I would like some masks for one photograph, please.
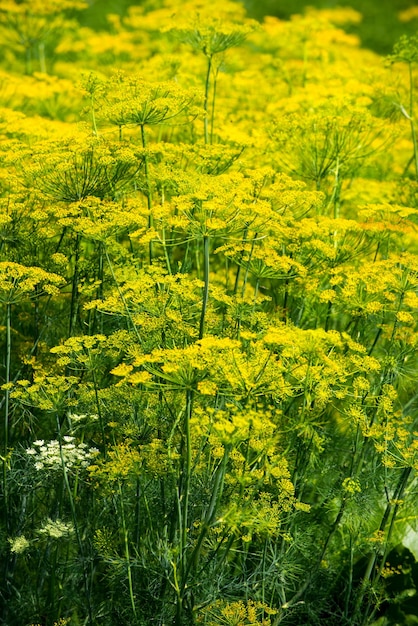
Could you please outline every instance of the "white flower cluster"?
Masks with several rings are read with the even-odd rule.
[[[69,418],[71,422],[79,422],[83,420],[89,420],[94,421],[99,419],[99,416],[96,414],[82,414],[68,413],[68,418]]]
[[[61,520],[57,519],[54,521],[49,518],[44,525],[37,533],[45,535],[55,539],[71,535],[74,531],[74,527],[72,523],[66,523]]]
[[[33,447],[26,450],[27,454],[33,457],[35,464],[35,469],[40,470],[57,470],[62,469],[64,463],[67,470],[75,468],[84,468],[88,466],[93,458],[100,452],[97,448],[88,448],[87,444],[83,443],[76,444],[74,436],[64,436],[61,447],[59,441],[53,440],[46,442],[39,440],[33,442]]]
[[[28,549],[30,545],[29,541],[25,538],[26,537],[22,535],[13,539],[9,537],[8,541],[10,545],[10,549],[12,553],[19,554],[23,553],[26,549]]]

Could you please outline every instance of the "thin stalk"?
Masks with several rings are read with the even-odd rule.
[[[373,342],[368,352],[368,356],[371,356],[373,352],[382,333],[382,326],[380,326],[377,331]],[[383,319],[382,322],[383,324]]]
[[[96,137],[98,134],[97,124],[96,120],[94,106],[95,102],[94,95],[92,92],[90,95],[90,102],[92,121],[93,133]]]
[[[255,240],[256,242],[258,236],[258,232],[256,232],[253,239],[249,256],[245,271],[244,278],[241,290],[241,296],[244,297],[246,287],[248,279],[249,273],[249,269],[253,254],[255,246]]]
[[[329,329],[329,325],[331,317],[332,307],[332,303],[330,300],[327,305],[327,309],[324,327],[325,331],[328,331]]]
[[[409,118],[411,129],[411,133],[413,145],[413,151],[415,170],[415,176],[418,181],[418,155],[417,140],[414,119],[414,90],[413,86],[414,84],[412,67],[412,63],[409,63],[409,92],[410,97],[409,108]]]
[[[94,368],[93,364],[92,370],[92,374],[95,397],[98,418],[102,439],[103,450],[104,460],[107,457],[106,440],[103,417],[101,409],[101,406],[99,397],[97,381]]]
[[[289,280],[288,276],[285,280],[284,285],[284,292],[282,310],[282,318],[283,322],[287,323],[288,319],[288,309],[289,287]]]
[[[133,589],[133,584],[131,562],[129,546],[129,539],[127,530],[125,514],[124,510],[123,495],[120,480],[118,480],[118,488],[120,500],[120,506],[122,523],[122,527],[124,540],[125,556],[127,565],[128,579],[128,583],[131,606],[134,617],[136,618],[137,614],[136,609],[135,599]]]
[[[209,295],[209,236],[205,235],[203,238],[203,247],[204,265],[203,269],[204,277],[203,275],[204,283],[202,305],[200,321],[199,330],[199,339],[203,338],[205,327],[205,318],[206,314]]]
[[[131,323],[133,329],[140,344],[142,344],[142,340],[140,336],[137,328],[134,322],[130,311],[125,298],[120,288],[120,286],[115,275],[112,264],[110,260],[109,255],[105,247],[105,254],[111,274],[113,279],[115,283],[120,297],[125,308],[128,319]]]
[[[317,572],[324,557],[331,539],[338,527],[343,516],[347,501],[345,497],[341,503],[338,513],[329,531],[326,539],[323,545],[320,555],[316,561],[316,563],[311,572],[307,574],[305,581],[294,595],[289,601],[282,605],[282,609],[287,609],[296,604],[298,600],[302,597],[309,586],[311,582],[313,574]]]
[[[58,415],[56,419],[57,423],[57,430],[59,437],[60,454],[64,485],[68,495],[74,528],[82,563],[82,568],[88,615],[88,623],[92,626],[93,624],[93,615],[92,611],[90,590],[86,568],[86,564],[81,536],[77,516],[73,494],[69,482],[67,470],[61,444],[61,428]]]
[[[183,622],[184,601],[187,589],[187,578],[189,567],[186,559],[188,536],[189,510],[189,503],[192,461],[191,434],[190,425],[193,407],[193,398],[194,394],[193,389],[187,389],[186,394],[186,404],[184,416],[184,426],[185,448],[183,452],[182,479],[179,484],[177,502],[179,526],[180,530],[180,569],[178,577],[177,572],[176,564],[173,562],[173,573],[177,598],[176,603],[176,624],[180,626]]]
[[[250,264],[255,246],[255,242],[259,233],[255,233],[252,243],[250,252],[245,271],[243,282],[241,289],[241,297],[244,298],[245,290],[248,282],[249,270]],[[237,338],[240,339],[241,319],[241,314],[240,314],[237,321]],[[237,274],[237,281],[238,279],[238,272]]]
[[[217,85],[217,81],[219,70],[219,65],[215,68],[213,86],[212,94],[211,113],[210,136],[210,142],[208,143],[212,144],[213,143],[214,121],[215,109],[216,97]]]
[[[184,566],[185,562],[185,552],[187,544],[188,519],[189,515],[189,502],[191,474],[192,451],[191,446],[191,435],[190,424],[192,415],[193,401],[193,390],[189,388],[186,392],[186,404],[184,420],[184,426],[185,442],[186,446],[185,453],[183,474],[184,478],[183,492],[181,496],[182,501],[181,532],[182,562],[183,565],[182,572],[186,571]]]
[[[329,204],[329,207],[332,203],[333,209],[333,215],[334,219],[339,218],[340,206],[340,202],[341,184],[339,159],[337,155],[335,169],[335,178],[332,192]],[[334,247],[337,248],[337,234],[338,233],[334,232]]]
[[[369,559],[364,577],[362,581],[356,601],[354,614],[359,616],[365,594],[370,583],[376,582],[380,577],[387,553],[390,537],[393,527],[394,520],[399,507],[399,501],[402,497],[412,470],[411,466],[403,470],[393,494],[392,498],[388,500],[379,528],[379,532],[384,532],[391,516],[390,531],[386,537],[385,548],[380,567],[377,573],[373,575],[378,557],[377,551],[373,552]],[[360,625],[365,626],[369,617],[370,605],[368,605],[367,609],[363,614],[363,618]]]
[[[8,301],[6,309],[6,375],[5,404],[4,427],[4,438],[2,462],[3,466],[3,483],[4,505],[4,509],[6,524],[8,525],[9,520],[8,513],[8,493],[7,478],[8,456],[9,432],[9,412],[10,392],[9,385],[11,377],[11,303]]]
[[[69,333],[69,337],[72,337],[75,326],[76,319],[77,315],[78,301],[78,292],[79,270],[80,248],[80,236],[77,234],[75,242],[75,261],[73,277],[72,282],[72,288],[70,310]]]
[[[409,467],[405,468],[401,480],[401,484],[398,492],[394,501],[394,505],[390,523],[389,528],[387,533],[385,549],[383,554],[381,557],[380,565],[373,580],[375,584],[380,578],[382,574],[382,571],[386,562],[387,554],[388,556],[390,542],[393,531],[395,520],[399,509],[400,503],[410,475],[413,469]]]
[[[4,455],[7,456],[9,435],[9,411],[10,391],[7,386],[10,382],[11,366],[11,303],[8,301],[6,309],[6,375],[5,404],[4,438]]]
[[[393,343],[395,336],[396,331],[398,327],[398,322],[397,315],[399,312],[401,308],[404,299],[405,293],[406,292],[402,290],[400,294],[397,308],[395,313],[395,317],[392,330],[390,341],[390,345],[393,346]]]
[[[167,270],[170,275],[172,275],[171,263],[170,260],[167,247],[166,238],[166,231],[164,226],[163,225],[162,231],[162,235],[161,240],[163,247],[165,259],[166,260]],[[165,198],[164,187],[162,187],[161,194],[161,206],[164,206],[165,202]]]
[[[347,620],[349,616],[349,609],[352,592],[353,582],[354,553],[353,537],[350,533],[350,563],[348,576],[348,580],[346,594],[344,612],[344,616]]]
[[[38,51],[40,67],[40,71],[45,74],[47,73],[46,63],[45,52],[45,43],[43,42],[39,42],[38,47]]]
[[[97,298],[102,301],[104,292],[104,260],[103,249],[104,245],[102,241],[99,244],[98,267],[98,274],[99,286],[97,292]],[[103,313],[99,312],[100,320],[100,333],[103,333]]]
[[[204,140],[205,144],[209,144],[209,127],[208,110],[208,106],[210,86],[210,78],[212,67],[212,62],[213,58],[212,55],[208,55],[208,62],[206,76],[205,84],[204,105],[205,116],[204,119]]]
[[[234,288],[233,293],[234,297],[237,294],[240,276],[241,270],[241,263],[243,259],[244,255],[244,250],[240,253],[240,258],[235,278]],[[248,232],[248,226],[246,226],[243,232],[242,243],[245,244]]]
[[[148,221],[148,227],[150,230],[153,226],[152,205],[152,200],[150,183],[149,172],[149,167],[148,156],[146,150],[147,146],[147,142],[144,124],[140,124],[142,146],[144,150],[144,169],[146,185],[146,192],[147,206],[149,214]],[[149,243],[149,261],[152,265],[153,253],[153,244],[151,240]]]
[[[255,312],[257,299],[259,291],[260,279],[260,278],[261,277],[257,276],[254,290],[253,305],[252,309],[253,313]]]
[[[165,227],[164,229],[163,227],[162,232],[161,242],[163,246],[164,254],[165,259],[167,268],[169,275],[172,275],[172,271],[170,259],[168,253],[167,245],[166,240],[166,236]]]
[[[186,585],[189,573],[193,569],[198,569],[201,548],[205,537],[215,518],[222,495],[223,491],[226,468],[229,456],[229,451],[226,449],[221,462],[216,471],[215,479],[212,491],[211,499],[207,509],[202,529],[188,563],[183,584]]]

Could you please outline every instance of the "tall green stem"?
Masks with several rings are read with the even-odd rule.
[[[126,300],[120,286],[115,274],[107,249],[105,247],[105,254],[110,271],[113,279],[115,283],[120,297],[124,306],[128,319],[132,326],[132,328],[140,344],[143,342],[133,319]]]
[[[208,62],[206,76],[205,84],[204,105],[205,116],[204,119],[204,138],[205,144],[209,144],[209,127],[208,108],[210,85],[210,78],[212,67],[212,62],[213,58],[212,55],[208,55]]]
[[[149,171],[149,164],[148,155],[146,151],[147,147],[147,143],[145,129],[145,124],[140,124],[141,132],[141,136],[142,146],[144,150],[144,166],[146,189],[145,191],[147,200],[147,206],[149,214],[148,221],[148,227],[150,230],[153,226],[152,205],[152,199],[150,182]],[[153,253],[153,244],[151,240],[149,243],[149,261],[152,265]]]
[[[4,504],[4,508],[6,523],[8,523],[8,498],[7,477],[8,455],[9,433],[9,412],[10,392],[9,385],[11,377],[11,303],[8,301],[6,309],[6,375],[5,404],[4,427],[4,438],[2,462],[3,464],[3,484]]]
[[[129,546],[129,540],[124,509],[123,494],[120,482],[120,479],[118,482],[118,489],[120,501],[120,505],[124,542],[125,556],[127,567],[129,592],[132,611],[135,618],[137,614],[134,594],[133,587],[133,583],[131,563],[130,553]]]
[[[204,273],[204,281],[203,296],[201,313],[199,331],[199,339],[203,338],[205,327],[205,319],[209,294],[209,236],[205,235],[203,238],[203,247],[204,265],[203,269]]]
[[[79,271],[80,249],[80,236],[77,234],[75,242],[75,257],[74,270],[72,282],[72,289],[70,310],[69,331],[69,337],[73,336],[77,316],[78,304],[78,293]]]
[[[413,153],[415,169],[415,176],[418,181],[418,152],[416,132],[414,118],[414,84],[412,67],[412,63],[410,61],[409,66],[409,90],[410,94],[409,111],[409,118],[411,129],[411,133],[413,145]]]
[[[175,574],[176,580],[177,603],[176,610],[176,625],[180,626],[183,622],[184,599],[187,588],[187,576],[188,570],[187,553],[189,514],[189,503],[192,461],[191,434],[190,424],[192,415],[194,391],[190,387],[186,392],[186,404],[184,418],[184,429],[185,447],[183,461],[181,481],[179,485],[178,509],[178,514],[180,525],[180,575],[178,580],[176,567],[173,567],[173,574]]]
[[[387,525],[390,519],[390,525],[385,542],[385,548],[381,560],[381,564],[376,572],[375,569],[378,558],[377,551],[373,552],[369,559],[364,577],[362,581],[355,605],[355,615],[358,616],[361,610],[364,597],[370,583],[376,583],[381,575],[382,567],[385,562],[394,522],[399,506],[399,502],[402,498],[410,475],[412,471],[412,467],[406,467],[403,470],[393,494],[392,498],[387,503],[379,528],[379,532],[384,533]],[[370,606],[369,604],[363,614],[362,622],[360,622],[361,626],[366,626],[370,613]]]
[[[216,99],[217,81],[219,69],[219,64],[218,64],[214,73],[213,90],[212,96],[211,111],[210,137],[209,143],[212,144],[213,142],[214,125],[215,107]]]
[[[191,435],[190,424],[192,415],[193,399],[193,395],[194,393],[192,389],[188,389],[186,393],[186,405],[184,421],[185,447],[185,453],[183,473],[184,479],[184,483],[181,496],[182,502],[182,521],[181,536],[182,558],[184,564],[184,554],[187,544],[188,519],[189,513],[189,503],[191,472],[192,451],[191,446]],[[183,571],[185,571],[183,566]]]
[[[86,563],[80,530],[79,528],[78,521],[73,493],[70,486],[67,469],[61,443],[61,427],[58,415],[56,419],[57,423],[57,430],[59,438],[61,464],[63,472],[64,487],[67,492],[69,500],[73,523],[81,560],[84,584],[88,614],[88,623],[93,626],[93,615],[91,601],[91,596]]]
[[[47,73],[46,63],[45,52],[45,44],[42,40],[38,45],[38,50],[40,67],[40,71],[45,74]]]

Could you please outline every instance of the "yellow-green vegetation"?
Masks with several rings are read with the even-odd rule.
[[[230,0],[149,0],[121,15],[108,14],[106,31],[77,25],[87,5],[81,0],[7,0],[0,6],[0,35],[3,41],[0,100],[0,339],[2,347],[1,392],[0,623],[9,626],[68,624],[72,626],[218,626],[386,626],[417,623],[416,471],[418,467],[418,153],[417,136],[418,38],[404,35],[386,59],[360,46],[359,39],[342,28],[362,19],[353,9],[310,10],[287,21],[268,16],[258,23],[247,17],[243,4]]]

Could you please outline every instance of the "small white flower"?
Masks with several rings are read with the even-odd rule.
[[[19,554],[23,553],[30,545],[29,541],[22,535],[13,539],[9,537],[8,541],[10,544],[10,549],[12,553]]]
[[[72,523],[67,523],[62,521],[58,519],[54,521],[49,518],[46,523],[38,532],[41,534],[48,535],[49,537],[57,539],[71,534],[75,531]]]
[[[62,470],[64,465],[67,470],[77,467],[87,467],[90,463],[90,459],[100,452],[95,448],[88,448],[86,443],[77,444],[74,437],[66,435],[63,439],[64,442],[61,448],[59,442],[55,440],[46,443],[42,441],[42,445],[37,451],[34,447],[26,450],[27,454],[33,458],[35,462],[35,468],[38,470],[44,469],[55,470]]]

